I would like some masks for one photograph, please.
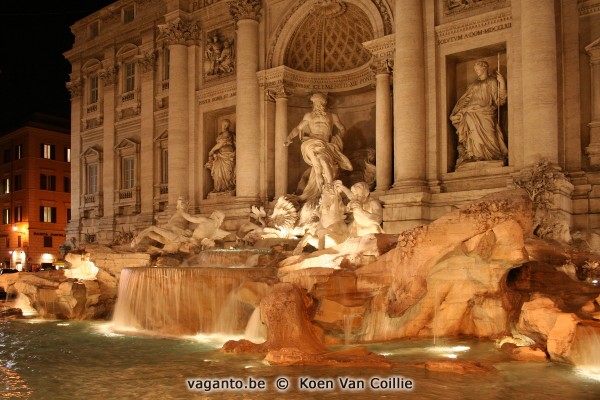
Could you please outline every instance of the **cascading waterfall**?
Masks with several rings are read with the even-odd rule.
[[[262,323],[260,315],[260,307],[256,307],[252,313],[244,332],[244,337],[249,340],[253,341],[260,342],[266,339],[266,326]]]
[[[113,319],[114,330],[124,331],[129,330],[141,330],[163,335],[191,335],[202,333],[242,334],[251,313],[251,307],[237,300],[232,294],[244,281],[264,279],[273,275],[273,270],[269,268],[237,268],[179,267],[177,268],[127,268],[122,271],[117,302]]]
[[[575,340],[572,349],[572,354],[573,360],[580,371],[587,375],[594,377],[594,379],[600,380],[600,324],[589,325],[581,324],[577,326]]]

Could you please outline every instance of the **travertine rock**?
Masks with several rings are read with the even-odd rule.
[[[261,318],[267,328],[267,341],[261,344],[255,344],[246,340],[226,342],[221,351],[237,353],[242,352],[250,352],[267,353],[266,360],[272,364],[287,365],[301,365],[305,364],[318,365],[359,366],[378,366],[389,367],[390,365],[383,356],[376,355],[363,348],[356,348],[335,352],[329,352],[325,346],[319,331],[311,324],[310,311],[313,306],[312,301],[303,290],[296,286],[288,283],[279,283],[274,286],[270,292],[261,302]]]
[[[532,219],[531,202],[524,191],[516,190],[492,194],[449,214],[424,227],[418,227],[400,234],[397,248],[382,256],[375,262],[357,270],[357,289],[375,291],[370,312],[366,317],[363,340],[387,340],[403,337],[453,336],[463,334],[485,337],[498,335],[508,331],[508,309],[511,305],[506,300],[502,286],[507,272],[527,261],[528,256],[524,246],[524,235],[531,233]]]

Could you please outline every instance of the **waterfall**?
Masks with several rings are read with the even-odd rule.
[[[256,307],[253,312],[246,326],[244,334],[244,338],[251,341],[256,342],[263,342],[266,338],[266,327],[262,322],[260,316],[260,307]]]
[[[233,298],[231,294],[240,284],[248,280],[260,280],[274,275],[271,268],[232,268],[186,267],[184,268],[127,268],[122,271],[117,302],[113,319],[114,329],[122,331],[129,330],[141,330],[163,335],[193,335],[199,333],[214,333],[241,334],[250,316],[250,308]]]
[[[592,374],[600,377],[600,324],[589,325],[581,324],[577,326],[575,338],[571,351],[573,361],[578,368],[585,370],[587,374]]]

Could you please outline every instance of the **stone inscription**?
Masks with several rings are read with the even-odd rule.
[[[468,32],[463,34],[458,34],[453,36],[438,40],[438,45],[442,45],[448,43],[454,42],[482,35],[489,33],[506,29],[511,28],[511,22],[491,27]]]
[[[194,0],[192,4],[192,11],[200,10],[201,9],[214,4],[224,1],[225,0]]]
[[[212,97],[206,98],[199,100],[199,105],[208,104],[214,102],[231,98],[236,96],[236,92],[234,90],[233,92],[225,93]]]

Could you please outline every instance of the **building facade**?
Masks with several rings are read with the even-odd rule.
[[[226,228],[232,229],[248,216],[249,207],[301,189],[307,168],[298,142],[284,147],[288,133],[311,108],[309,97],[316,92],[326,93],[329,109],[337,114],[345,127],[343,150],[355,169],[341,176],[344,181],[368,180],[384,207],[384,229],[393,233],[434,219],[456,206],[491,192],[513,187],[513,180],[544,159],[566,175],[555,187],[554,203],[573,229],[592,230],[600,228],[600,22],[599,0],[121,0],[73,24],[74,47],[64,55],[71,62],[72,127],[72,220],[67,231],[77,239],[111,243],[128,231],[136,231],[173,212],[179,195],[188,198],[192,212],[226,211]],[[233,144],[221,127],[225,125],[235,134]],[[475,97],[488,105],[473,104]]]
[[[71,213],[71,141],[68,121],[45,116],[38,115],[14,130],[0,137],[0,180],[0,206],[2,213],[0,228],[0,261],[4,268],[28,270],[55,265],[61,261],[60,245],[65,242],[65,229]]]

